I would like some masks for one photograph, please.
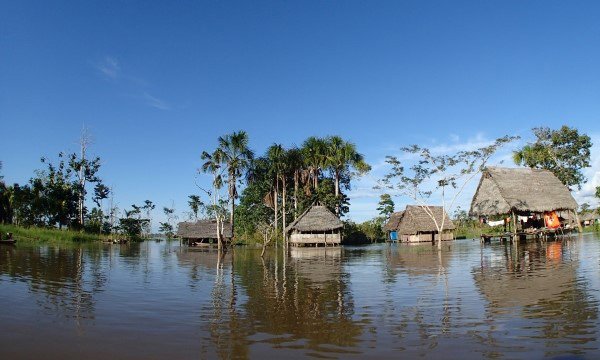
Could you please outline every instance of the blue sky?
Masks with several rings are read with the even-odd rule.
[[[134,1],[36,2],[0,2],[0,157],[6,182],[25,182],[40,165],[39,158],[77,149],[76,142],[84,123],[95,137],[91,152],[103,158],[101,174],[107,184],[114,186],[116,199],[121,208],[150,199],[160,207],[174,203],[180,213],[186,210],[187,195],[199,192],[194,182],[205,183],[208,178],[196,175],[201,151],[215,148],[217,136],[243,129],[249,133],[252,148],[259,154],[274,141],[288,146],[301,143],[308,136],[337,134],[353,142],[375,168],[371,174],[354,184],[350,217],[358,222],[374,216],[378,194],[370,189],[374,181],[386,171],[381,165],[385,155],[396,154],[401,146],[416,143],[441,149],[475,146],[505,134],[520,135],[530,141],[530,128],[541,125],[556,128],[565,123],[591,135],[600,146],[600,132],[596,130],[600,108],[600,3],[592,1],[400,1],[380,2],[362,1],[236,2],[218,1],[138,2]],[[593,152],[594,167],[586,171],[591,181],[578,196],[582,200],[600,180],[600,162],[597,145]],[[497,158],[505,158],[511,148]]]

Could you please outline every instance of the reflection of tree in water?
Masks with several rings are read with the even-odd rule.
[[[37,298],[37,302],[42,308],[55,314],[59,314],[63,317],[73,319],[78,327],[82,325],[80,321],[94,318],[95,301],[93,297],[94,293],[101,290],[106,281],[106,277],[102,272],[101,265],[102,253],[97,249],[86,249],[76,246],[63,246],[59,247],[3,248],[0,252],[0,273],[5,274],[16,280],[27,283],[31,292],[42,296]]]
[[[276,254],[271,252],[262,260],[258,252],[245,251],[237,256],[233,255],[233,264],[229,255],[224,259],[225,266],[218,268],[212,293],[212,302],[207,310],[211,317],[210,327],[211,341],[216,345],[219,357],[248,357],[249,346],[254,343],[263,343],[275,348],[296,349],[323,352],[333,351],[337,353],[347,351],[343,348],[355,346],[363,328],[352,320],[353,306],[346,279],[342,274],[340,254],[338,249],[338,254],[333,256],[329,254],[306,258],[303,254],[294,254],[290,257],[284,257],[281,252]],[[238,294],[240,285],[244,295]],[[243,299],[239,305],[237,299]]]
[[[416,343],[418,348],[431,348],[437,346],[437,336],[451,332],[453,325],[453,319],[460,316],[461,308],[452,302],[450,298],[450,284],[448,278],[448,267],[453,255],[452,246],[444,245],[440,251],[429,243],[418,244],[395,244],[387,245],[383,252],[386,260],[383,264],[382,272],[385,296],[383,307],[383,316],[396,320],[391,328],[391,333],[398,338],[406,338],[406,342]],[[405,297],[398,303],[399,294],[396,285],[399,275],[405,276],[407,283],[402,286],[413,289],[402,293]]]
[[[481,340],[486,343],[495,337],[494,332],[498,331],[494,320],[509,316],[521,317],[527,319],[526,331],[529,335],[529,342],[540,341],[544,343],[547,357],[566,353],[573,354],[583,354],[586,344],[597,340],[598,303],[591,294],[588,283],[577,278],[578,259],[569,252],[570,241],[558,242],[505,245],[501,256],[491,260],[482,256],[481,266],[472,270],[476,285],[489,304],[487,311],[491,320],[488,335]],[[515,311],[520,311],[520,315],[515,315]]]

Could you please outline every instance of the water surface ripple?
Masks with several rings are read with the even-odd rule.
[[[537,243],[479,245],[479,241],[465,240],[445,243],[440,252],[429,244],[411,245],[383,244],[360,247],[291,249],[288,256],[273,248],[262,260],[259,249],[236,248],[221,259],[215,251],[188,251],[177,242],[153,241],[128,245],[114,245],[0,246],[0,358],[89,359],[121,358],[138,359],[305,357],[324,358],[385,358],[394,357],[528,359],[573,357],[600,358],[600,323],[598,319],[600,292],[600,239],[592,234],[577,238]]]

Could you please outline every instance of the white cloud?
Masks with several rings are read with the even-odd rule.
[[[106,56],[100,63],[96,64],[96,68],[104,75],[108,78],[112,80],[117,79],[119,75],[120,70],[120,66],[117,60],[110,56]]]
[[[391,194],[398,210],[403,208],[407,204],[412,203],[410,199],[401,195],[398,191],[386,189],[374,189],[379,180],[383,178],[390,168],[385,161],[385,156],[375,160],[370,173],[354,181],[352,189],[348,194],[351,200],[350,212],[347,216],[357,222],[368,220],[378,215],[376,210],[380,195],[384,193]],[[451,135],[449,143],[442,143],[433,139],[429,142],[435,145],[428,148],[435,155],[456,153],[460,151],[468,151],[491,145],[495,139],[489,139],[483,133],[479,133],[463,142],[458,135]],[[523,144],[522,139],[504,146],[489,160],[488,164],[508,166],[512,165],[512,151]],[[469,183],[458,197],[453,207],[450,211],[454,211],[457,207],[468,210],[479,179],[476,175]],[[399,146],[389,153],[408,166],[417,159],[416,155],[401,152]],[[434,194],[429,201],[432,205],[441,203],[441,197]],[[454,195],[448,194],[446,200]]]
[[[168,110],[170,109],[170,105],[164,101],[154,96],[153,96],[146,92],[143,93],[143,97],[145,100],[147,105],[162,110]]]
[[[600,206],[600,201],[595,196],[596,187],[600,186],[600,134],[590,135],[593,145],[591,149],[591,159],[590,161],[591,167],[583,170],[584,174],[588,180],[582,187],[582,189],[574,192],[574,196],[579,204],[587,203],[594,207]]]

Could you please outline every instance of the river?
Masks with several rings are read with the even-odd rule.
[[[594,234],[576,238],[538,243],[480,245],[479,241],[465,240],[444,243],[441,252],[431,245],[380,244],[361,247],[291,249],[288,257],[272,248],[262,260],[260,250],[238,247],[221,258],[213,251],[188,251],[177,242],[151,241],[128,245],[0,245],[0,358],[87,359],[125,358],[130,359],[293,358],[389,358],[394,357],[528,359],[560,357],[599,358],[600,354],[599,302],[600,298],[600,239]]]

